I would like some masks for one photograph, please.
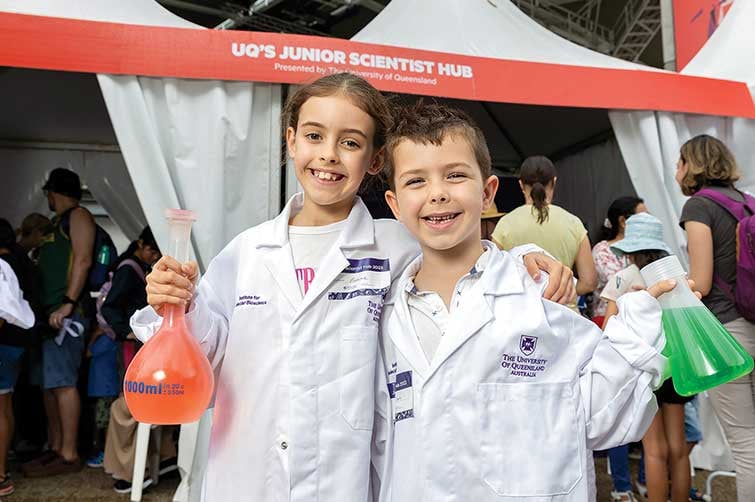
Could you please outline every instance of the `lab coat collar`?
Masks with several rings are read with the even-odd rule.
[[[482,275],[480,279],[480,285],[484,294],[495,296],[510,294],[518,294],[524,291],[515,260],[522,258],[515,257],[508,253],[500,250],[490,241],[483,240],[482,244],[485,250],[491,250],[490,256],[482,267]],[[402,295],[412,290],[414,285],[413,280],[422,265],[422,255],[419,255],[407,266],[399,279],[386,297],[385,305],[393,305],[400,300]],[[476,272],[477,264],[469,272]]]
[[[390,300],[395,303],[394,314],[388,323],[388,333],[392,341],[414,369],[427,381],[443,363],[470,338],[495,318],[493,308],[494,298],[485,298],[524,293],[521,276],[514,258],[506,252],[499,251],[489,242],[483,240],[483,246],[492,251],[478,283],[468,291],[469,297],[464,300],[459,308],[452,314],[448,332],[443,338],[433,359],[429,364],[419,343],[408,306],[409,287],[421,263],[421,255],[407,268],[392,292]]]
[[[374,244],[374,223],[368,211],[361,198],[357,197],[346,220],[346,224],[337,242],[338,247],[344,249],[368,246]],[[291,197],[279,215],[272,220],[273,230],[260,237],[257,247],[282,247],[289,243],[289,236],[288,229],[291,216],[297,214],[303,207],[304,193],[298,193]]]

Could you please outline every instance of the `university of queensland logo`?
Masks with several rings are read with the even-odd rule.
[[[534,336],[522,335],[521,334],[519,347],[521,351],[524,355],[529,356],[535,351],[537,344],[538,338]]]

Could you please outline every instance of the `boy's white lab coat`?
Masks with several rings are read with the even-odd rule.
[[[427,361],[414,330],[406,299],[414,264],[408,267],[385,302],[382,322],[381,352],[389,385],[378,374],[374,461],[381,478],[380,500],[384,502],[509,501],[587,501],[588,491],[585,475],[587,449],[603,449],[641,439],[657,409],[651,386],[658,383],[665,358],[659,353],[664,344],[659,304],[646,292],[631,293],[620,299],[620,314],[610,321],[604,334],[591,322],[563,306],[541,299],[540,287],[519,270],[521,266],[506,253],[492,253],[479,281],[462,297],[430,365]]]
[[[373,221],[361,199],[356,202],[337,241],[323,261],[305,297],[301,298],[288,237],[288,219],[302,206],[302,195],[295,196],[277,218],[239,234],[212,262],[200,283],[186,322],[208,356],[216,372],[215,402],[208,465],[203,487],[204,501],[314,502],[368,501],[371,444],[374,409],[373,386],[376,362],[378,322],[385,294],[392,280],[420,250],[401,225],[389,220]],[[131,324],[139,339],[146,340],[160,324],[151,307],[136,313]]]

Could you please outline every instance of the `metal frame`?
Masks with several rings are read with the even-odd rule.
[[[616,46],[612,52],[613,56],[632,61],[637,62],[642,54],[661,29],[661,9],[660,0],[628,0],[613,29],[618,33]]]

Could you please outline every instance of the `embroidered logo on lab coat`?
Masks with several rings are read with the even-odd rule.
[[[235,307],[246,306],[262,306],[267,304],[267,300],[264,299],[257,295],[249,294],[239,296]]]
[[[534,336],[522,335],[521,334],[519,347],[521,351],[524,355],[528,356],[535,352],[536,347],[538,338]]]

